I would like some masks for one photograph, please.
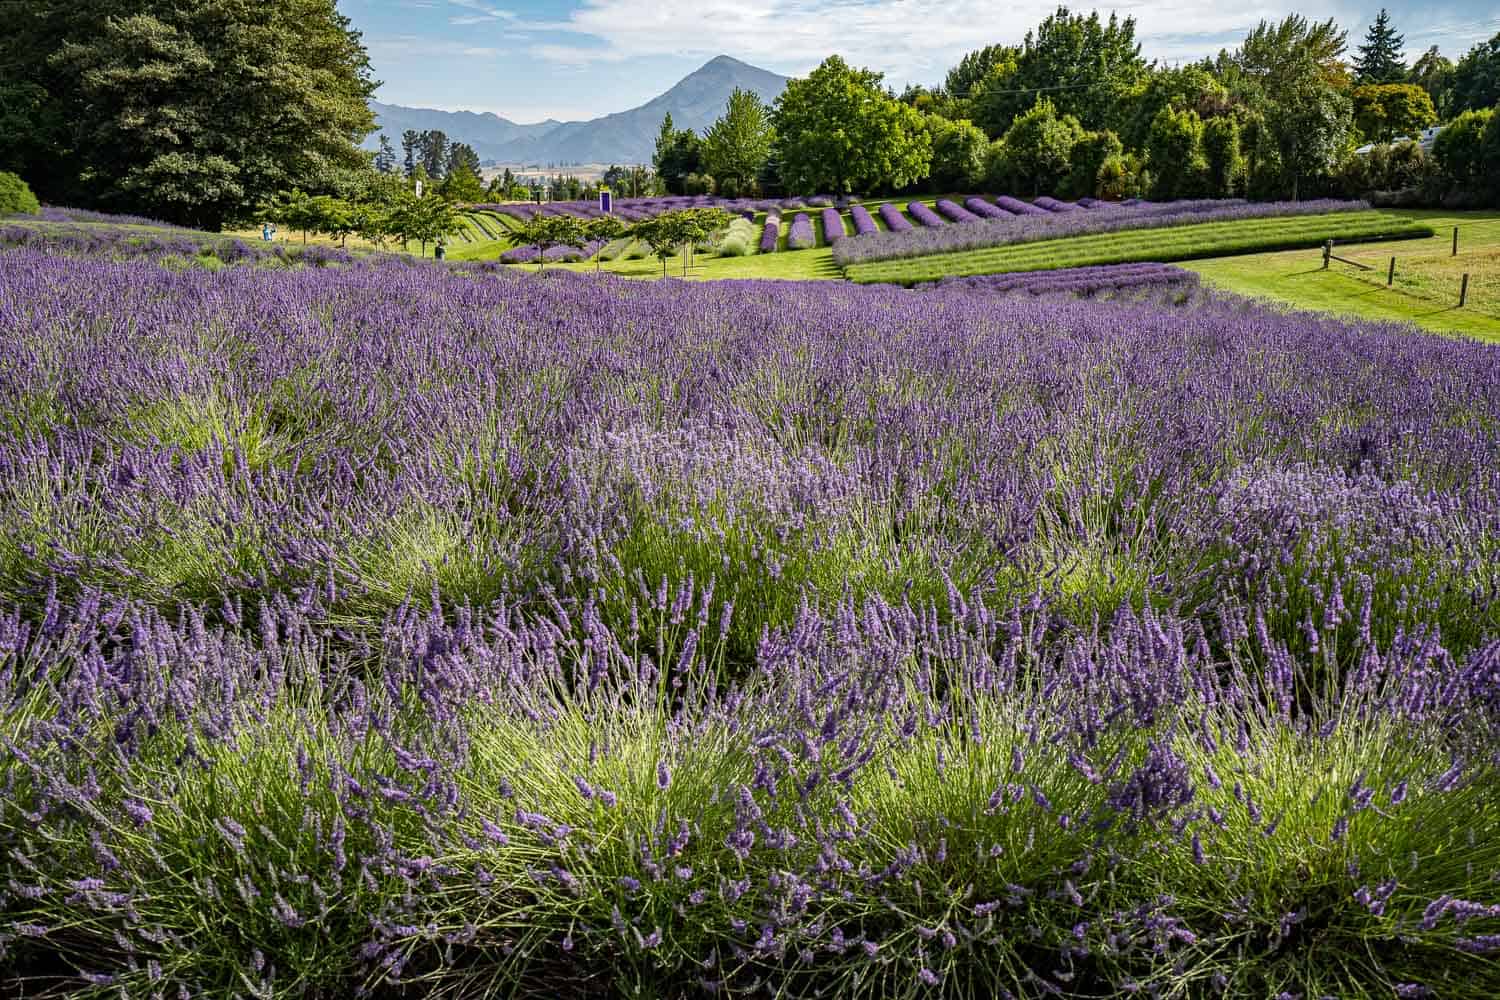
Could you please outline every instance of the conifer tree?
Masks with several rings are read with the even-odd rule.
[[[1357,48],[1358,54],[1354,62],[1358,75],[1358,81],[1363,84],[1381,84],[1405,81],[1407,69],[1402,57],[1404,37],[1396,31],[1390,22],[1388,11],[1383,7],[1367,31],[1364,43]]]

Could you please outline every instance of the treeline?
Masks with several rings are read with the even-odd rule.
[[[1500,122],[1490,125],[1500,94],[1500,34],[1474,48],[1455,64],[1432,47],[1409,68],[1403,60],[1403,39],[1383,9],[1351,57],[1346,33],[1332,19],[1317,23],[1299,15],[1257,25],[1237,48],[1183,67],[1149,63],[1141,56],[1134,19],[1077,14],[1064,7],[1048,17],[1018,45],[991,45],[966,54],[936,87],[911,86],[899,96],[882,84],[882,75],[831,57],[767,108],[752,95],[735,93],[723,117],[702,135],[663,122],[653,162],[667,189],[678,194],[863,193],[984,189],[1069,196],[1178,198],[1239,196],[1262,199],[1382,193],[1388,198],[1464,205],[1500,198]],[[1425,128],[1447,122],[1429,156],[1416,140]]]

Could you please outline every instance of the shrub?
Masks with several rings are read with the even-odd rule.
[[[1464,112],[1439,134],[1434,141],[1433,154],[1446,180],[1453,186],[1475,191],[1485,176],[1484,149],[1484,135],[1494,114],[1493,110]]]
[[[0,216],[17,214],[35,215],[40,213],[40,204],[25,181],[13,173],[0,171]]]

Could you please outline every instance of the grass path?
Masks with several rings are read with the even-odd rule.
[[[1374,319],[1409,321],[1436,332],[1463,334],[1500,343],[1500,212],[1403,211],[1399,214],[1432,226],[1437,234],[1429,238],[1338,247],[1334,253],[1372,268],[1367,271],[1336,261],[1324,272],[1319,250],[1300,250],[1202,260],[1185,265],[1212,284],[1235,292],[1304,308]],[[1471,274],[1466,307],[1457,307],[1459,285],[1464,272]],[[1397,258],[1396,279],[1389,288],[1386,284],[1390,257]],[[1452,227],[1460,229],[1459,254],[1452,256]]]

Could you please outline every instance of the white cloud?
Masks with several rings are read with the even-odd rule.
[[[856,63],[885,71],[889,82],[937,82],[962,53],[992,42],[1017,42],[1057,7],[1057,0],[793,0],[649,0],[582,0],[582,5],[562,20],[546,23],[518,22],[517,27],[584,36],[597,44],[549,44],[531,49],[533,56],[572,66],[642,57],[706,57],[722,53],[792,73],[805,73],[833,51]],[[1233,46],[1260,20],[1279,20],[1290,12],[1283,2],[1256,0],[1241,4],[1131,0],[1099,11],[1134,17],[1145,57],[1167,61],[1190,61]],[[1495,30],[1461,12],[1434,28],[1442,9],[1427,9],[1427,24],[1411,24],[1410,40],[1462,50],[1452,39],[1481,37]],[[1331,16],[1350,31],[1352,48],[1370,16],[1355,0],[1319,0],[1298,8],[1306,17],[1320,20]],[[452,0],[476,7],[479,0]]]

